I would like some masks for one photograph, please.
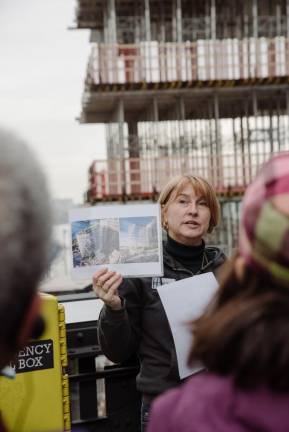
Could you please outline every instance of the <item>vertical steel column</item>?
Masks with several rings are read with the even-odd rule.
[[[180,43],[183,41],[182,30],[182,9],[181,0],[176,0],[176,19],[177,37],[177,42]]]
[[[250,75],[251,77],[251,71],[255,79],[256,75],[258,76],[258,72],[260,69],[260,57],[259,53],[258,34],[258,3],[257,5],[258,0],[253,0],[252,7],[253,28],[253,34],[255,49],[255,54],[256,58],[253,61],[254,68],[252,72],[251,67],[250,63],[249,62],[249,67]],[[249,43],[248,55],[249,53],[249,59],[251,63],[250,47]]]
[[[288,142],[289,142],[289,96],[289,92],[287,89],[285,96],[285,106],[283,111],[282,112],[283,122],[282,120],[283,125],[282,144],[282,146],[281,151],[288,150],[289,150]]]
[[[135,158],[140,156],[140,151],[138,143],[138,126],[137,121],[129,121],[128,123],[127,121],[128,131],[128,153],[129,157]]]
[[[211,21],[211,41],[207,41],[208,44],[214,44],[214,47],[216,46],[217,30],[216,5],[216,1],[215,0],[211,0],[211,17],[210,15]],[[216,74],[218,70],[218,67],[219,61],[216,54],[216,50],[214,48],[213,50],[213,70],[210,70],[206,71],[206,75],[208,73],[210,78],[215,77],[216,79],[217,75]],[[205,59],[206,65],[211,65],[208,67],[212,67],[212,63],[211,62],[207,62],[207,59]],[[210,49],[208,45],[208,49],[207,53],[210,53]]]
[[[213,162],[214,148],[214,143],[212,127],[213,123],[213,105],[211,100],[208,100],[208,107],[209,127],[209,145],[208,160],[208,164],[211,169],[208,172],[208,178],[210,182],[214,185],[214,166]]]
[[[244,119],[243,114],[242,112],[240,119],[240,128],[241,148],[241,165],[242,171],[241,169],[242,177],[242,186],[244,186],[244,188],[247,184],[246,172],[245,159],[245,152],[244,150],[245,146],[244,127]],[[249,174],[249,181],[251,180],[251,176]]]
[[[254,125],[256,140],[255,144],[256,154],[256,158],[257,166],[259,166],[260,160],[260,148],[258,138],[258,103],[257,98],[256,91],[253,91],[252,94],[252,103],[254,119]]]
[[[206,0],[205,3],[205,39],[210,39],[211,35],[211,16],[210,18],[211,11],[210,0]],[[193,25],[192,23],[192,27],[193,29]],[[194,13],[191,14],[194,15]]]
[[[286,0],[286,22],[287,38],[289,38],[289,0]]]
[[[243,16],[243,33],[242,37],[246,38],[249,37],[249,22],[248,5],[248,1],[244,1],[243,4],[243,12],[242,10]]]
[[[159,117],[158,104],[157,97],[154,97],[152,103],[152,112],[153,128],[153,132],[155,148],[153,150],[153,155],[151,168],[152,176],[152,181],[153,191],[157,191],[160,190],[160,185],[158,179],[158,160],[159,152],[158,145],[159,145],[163,135],[160,130],[162,126],[159,122]]]
[[[121,160],[120,159],[121,167],[121,184],[122,194],[124,198],[127,192],[126,189],[125,162],[125,158],[124,137],[124,105],[123,100],[124,99],[120,98],[117,105],[117,118],[118,122],[119,142],[119,153]]]
[[[276,34],[277,36],[281,36],[282,34],[281,17],[281,7],[280,2],[281,1],[277,0],[276,7]]]
[[[138,11],[138,2],[135,1],[134,4],[134,8],[135,24],[134,39],[134,43],[139,44],[139,43],[141,39],[140,19]]]
[[[252,4],[252,8],[253,26],[253,37],[257,39],[258,37],[258,6],[257,1],[259,0],[253,0]]]
[[[248,158],[248,166],[249,178],[249,182],[251,182],[252,178],[252,162],[251,164],[252,159],[251,155],[252,151],[251,144],[251,132],[250,128],[248,104],[247,100],[245,100],[245,116],[246,120],[247,136],[246,134],[247,140]]]
[[[182,74],[182,58],[185,54],[182,49],[181,45],[180,45],[183,39],[182,32],[182,11],[181,0],[175,0],[176,12],[176,38],[177,44],[178,44],[176,48],[177,60],[177,76],[178,80],[181,80]]]
[[[235,124],[236,119],[234,116],[232,119],[232,126],[233,140],[234,164],[234,178],[235,186],[239,186],[238,169],[239,166],[238,161],[238,149],[236,129]]]
[[[211,39],[216,39],[216,7],[215,0],[211,0],[211,14],[210,18],[211,24]]]
[[[104,43],[109,43],[109,34],[108,27],[109,23],[108,16],[108,5],[106,2],[106,6],[103,6],[103,16],[104,38]]]
[[[274,151],[273,134],[273,124],[272,113],[272,109],[270,109],[269,116],[269,134],[270,148],[270,152],[272,155]]]
[[[108,0],[106,6],[105,11],[107,19],[107,32],[106,43],[111,44],[105,48],[106,62],[106,69],[107,67],[106,73],[110,83],[112,81],[116,83],[118,79],[117,66],[117,59],[116,46],[115,46],[117,42],[116,27],[115,2],[115,0]]]
[[[150,17],[150,5],[149,0],[144,0],[144,4],[145,22],[145,40],[149,42],[151,41],[151,34]]]
[[[278,151],[280,152],[283,146],[281,142],[281,135],[280,131],[281,123],[281,114],[280,99],[280,95],[278,95],[277,100],[276,112],[277,118],[277,133],[278,147]]]
[[[118,180],[119,164],[117,160],[118,154],[118,150],[115,144],[115,139],[113,135],[113,130],[114,126],[113,122],[106,125],[106,132],[107,154],[107,179],[108,183],[107,188],[107,192],[110,194],[115,195],[119,193],[118,186]],[[118,138],[117,141],[118,144]]]
[[[110,43],[114,44],[117,43],[117,36],[116,19],[115,4],[115,0],[110,0],[108,1],[109,13],[109,25],[110,39]]]
[[[137,121],[132,121],[127,123],[128,127],[128,140],[129,162],[129,173],[130,193],[139,195],[141,192],[141,184],[140,161],[140,153],[138,135],[138,126]]]
[[[159,119],[158,104],[157,97],[153,97],[152,104],[152,111],[153,131],[153,135],[156,140],[156,143],[158,143],[160,137],[159,130]],[[157,146],[154,150],[154,157],[158,157],[159,154]]]
[[[185,106],[183,97],[180,97],[178,101],[178,134],[179,142],[180,156],[181,156],[183,172],[187,170],[187,166],[188,158],[186,154],[186,137],[184,128],[185,116]]]
[[[105,133],[106,137],[107,153],[108,157],[110,158],[114,156],[115,156],[115,154],[113,146],[111,140],[111,124],[109,123],[107,124],[105,124]]]
[[[172,0],[172,42],[177,42],[177,13],[176,8],[177,10],[176,4],[176,0]]]
[[[145,67],[148,67],[148,71],[149,73],[145,76],[150,77],[146,79],[150,80],[148,81],[152,80],[153,73],[152,69],[152,65],[151,56],[152,55],[151,50],[151,35],[150,14],[150,5],[149,0],[144,0],[144,4],[145,32],[145,39],[148,45],[145,50]]]
[[[233,223],[232,206],[233,202],[231,201],[227,201],[227,242],[228,252],[227,250],[228,255],[231,255],[233,247],[233,241],[232,243],[233,237],[233,231],[232,227]]]
[[[215,162],[216,172],[216,179],[215,183],[220,186],[222,185],[222,169],[221,152],[221,148],[220,129],[219,108],[219,98],[217,93],[215,93],[214,96],[214,110],[215,132],[215,152],[216,158]]]
[[[165,3],[161,2],[160,7],[160,42],[164,43],[165,41],[166,43],[166,36],[165,19],[164,4]]]

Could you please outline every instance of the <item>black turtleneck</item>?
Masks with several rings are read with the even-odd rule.
[[[177,262],[181,264],[187,269],[195,273],[199,272],[202,266],[205,246],[203,239],[201,245],[197,246],[190,246],[182,244],[176,241],[167,235],[166,250]]]

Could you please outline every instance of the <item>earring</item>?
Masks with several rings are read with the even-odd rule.
[[[168,222],[166,219],[163,223],[163,227],[168,233],[169,225],[168,227]]]

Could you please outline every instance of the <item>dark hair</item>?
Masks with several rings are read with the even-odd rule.
[[[0,368],[6,351],[15,353],[18,347],[18,335],[27,312],[37,291],[38,284],[46,269],[49,260],[51,221],[50,200],[45,178],[39,163],[27,145],[19,138],[8,132],[0,130],[0,242],[1,246],[0,253],[0,350]]]
[[[247,266],[241,282],[236,275],[234,268],[235,257],[232,262],[225,264],[227,268],[219,289],[213,301],[204,314],[192,323],[194,342],[189,357],[189,364],[198,358],[210,371],[223,375],[232,375],[237,386],[244,388],[254,388],[260,385],[266,385],[274,391],[289,391],[289,288],[280,285],[265,275],[257,274]]]

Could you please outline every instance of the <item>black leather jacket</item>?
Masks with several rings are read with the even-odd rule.
[[[125,279],[119,288],[119,294],[123,299],[123,308],[115,311],[108,307],[104,306],[100,314],[98,332],[99,340],[103,353],[112,361],[117,363],[126,361],[134,354],[138,354],[140,361],[140,371],[137,377],[137,388],[150,399],[168,389],[177,385],[180,381],[175,348],[173,339],[166,315],[159,297],[156,286],[182,279],[194,275],[190,270],[183,268],[168,252],[164,243],[163,253],[164,265],[164,276],[160,278],[133,278]],[[202,273],[213,271],[225,261],[225,255],[217,247],[206,247],[205,250],[208,261],[207,265],[203,268]]]

